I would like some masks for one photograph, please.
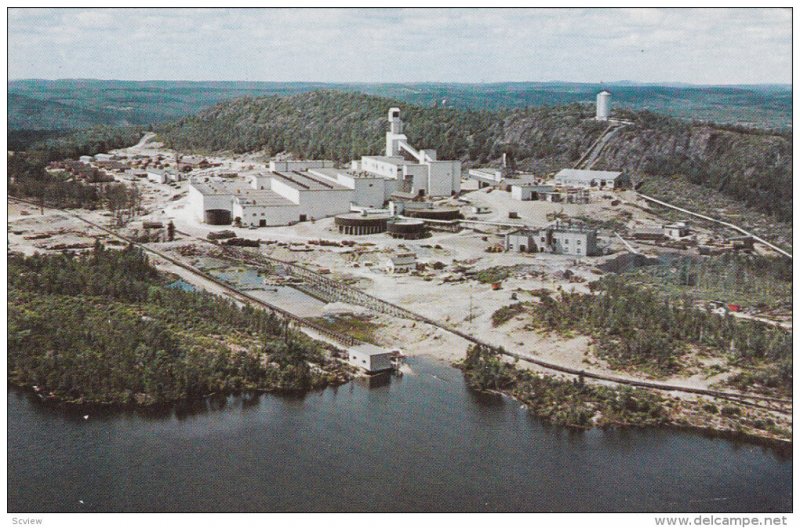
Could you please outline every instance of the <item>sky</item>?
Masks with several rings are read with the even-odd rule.
[[[8,9],[8,78],[86,78],[132,80],[214,80],[355,82],[467,82],[534,81],[609,82],[622,80],[703,84],[748,84],[791,83],[791,10],[785,9],[270,9]]]

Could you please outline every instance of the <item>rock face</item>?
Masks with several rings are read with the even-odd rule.
[[[792,153],[792,139],[790,133],[779,133],[685,122],[644,112],[624,115],[634,123],[612,133],[592,165],[593,169],[624,170],[637,179],[648,175],[683,176],[689,181],[723,193],[784,221],[791,221]],[[492,132],[502,143],[517,147],[517,158],[542,173],[573,165],[605,130],[605,125],[588,120],[582,113],[568,112],[565,107],[564,113],[549,112],[515,111],[503,120],[502,126],[493,127]]]
[[[667,128],[649,128],[638,126],[623,129],[608,142],[594,168],[622,168],[641,177],[650,174],[670,176],[678,174],[686,177],[689,181],[721,192],[784,221],[791,221],[792,153],[791,137],[718,128],[710,125],[681,125]]]

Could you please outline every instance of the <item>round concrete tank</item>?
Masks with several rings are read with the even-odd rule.
[[[454,220],[462,218],[459,208],[443,208],[421,209],[412,209],[406,208],[405,212],[405,216],[416,218],[422,218],[438,220]]]
[[[387,233],[394,238],[411,239],[417,239],[425,237],[425,225],[423,220],[399,219],[387,224]]]
[[[596,120],[601,121],[606,121],[609,119],[611,110],[611,93],[605,90],[604,90],[597,94],[596,103]]]
[[[209,209],[204,212],[204,219],[206,224],[213,225],[230,225],[232,221],[231,215],[231,211],[227,210],[217,209]]]
[[[356,213],[349,213],[336,216],[334,222],[340,233],[350,235],[365,235],[385,232],[387,229],[387,223],[390,217],[387,215],[364,215]]]

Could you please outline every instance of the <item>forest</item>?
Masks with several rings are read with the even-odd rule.
[[[468,83],[347,83],[222,81],[206,82],[176,81],[131,81],[84,79],[21,79],[9,81],[8,121],[10,129],[34,129],[81,128],[98,124],[115,125],[146,125],[171,121],[222,101],[245,96],[291,95],[324,89],[342,92],[355,92],[400,100],[407,104],[430,107],[443,106],[461,109],[490,110],[566,105],[572,103],[591,104],[601,89],[609,89],[613,94],[615,106],[638,110],[647,109],[675,117],[727,123],[742,123],[761,128],[789,128],[792,122],[792,85],[707,86],[638,84],[626,82],[613,83],[522,82]]]
[[[81,255],[36,255],[27,257],[16,254],[9,255],[8,382],[33,388],[45,397],[61,401],[84,404],[150,405],[221,393],[245,391],[268,391],[307,390],[345,381],[349,374],[333,361],[319,343],[289,328],[284,321],[263,310],[239,306],[209,294],[168,287],[170,279],[155,270],[141,250],[130,246],[122,250],[108,250],[98,243],[92,251]]]
[[[643,266],[625,274],[632,282],[639,282],[656,287],[663,292],[676,297],[689,296],[693,298],[710,300],[723,299],[728,302],[757,308],[761,310],[782,309],[792,309],[792,261],[781,256],[770,257],[756,254],[725,253],[721,255],[703,258],[685,256],[660,264]]]
[[[658,425],[666,423],[669,417],[664,400],[653,393],[629,387],[615,388],[585,383],[581,378],[571,381],[534,373],[504,361],[495,353],[479,345],[470,345],[464,360],[457,365],[464,373],[466,381],[471,388],[482,391],[496,391],[510,394],[527,405],[531,412],[551,423],[578,428],[590,428],[594,426],[617,425]]]
[[[47,172],[49,161],[78,158],[83,155],[90,155],[135,144],[141,136],[143,130],[135,128],[124,128],[99,127],[90,129],[52,135],[14,131],[9,132],[9,145],[16,144],[17,149],[7,155],[8,195],[33,200],[44,205],[60,208],[81,208],[94,209],[105,207],[114,212],[124,207],[129,207],[138,199],[134,191],[121,184],[115,183],[96,184],[91,182],[77,181],[65,173]]]
[[[665,397],[655,392],[626,386],[610,386],[586,382],[582,375],[571,380],[537,373],[506,361],[496,352],[479,345],[470,345],[464,359],[454,366],[461,369],[469,387],[477,391],[507,394],[519,401],[532,413],[548,423],[579,429],[615,426],[675,426],[718,431],[724,430],[756,437],[792,439],[792,431],[766,413],[759,413],[736,404],[701,400],[696,401]]]
[[[693,348],[713,356],[726,358],[731,365],[740,367],[748,373],[747,380],[787,394],[792,392],[792,334],[762,322],[736,319],[732,316],[722,317],[694,307],[689,297],[677,298],[661,294],[656,289],[634,284],[619,276],[608,276],[591,284],[593,294],[562,292],[557,300],[545,292],[539,292],[541,301],[532,305],[532,323],[537,329],[565,334],[575,332],[593,337],[597,353],[615,368],[633,368],[662,377],[681,371],[681,358]]]

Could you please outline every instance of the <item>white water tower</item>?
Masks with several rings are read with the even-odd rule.
[[[604,90],[597,94],[596,103],[596,120],[601,121],[606,121],[610,118],[611,104],[611,93],[606,90]]]

